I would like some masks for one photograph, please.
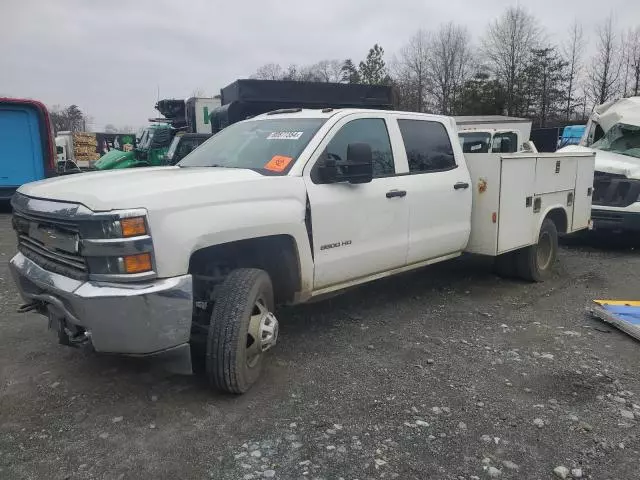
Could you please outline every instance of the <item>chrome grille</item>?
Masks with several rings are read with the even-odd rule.
[[[47,270],[77,279],[86,279],[88,275],[88,269],[86,259],[80,255],[78,248],[60,248],[60,241],[54,242],[43,241],[42,237],[50,236],[54,240],[56,236],[71,239],[76,238],[79,244],[79,224],[69,219],[52,218],[41,215],[14,210],[13,224],[18,236],[18,250],[28,258]],[[32,234],[39,229],[45,231],[47,235],[40,235],[38,239]]]

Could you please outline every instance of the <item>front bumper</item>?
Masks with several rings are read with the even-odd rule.
[[[151,355],[169,351],[188,350],[192,317],[192,276],[188,275],[133,284],[111,283],[75,280],[46,270],[19,253],[10,262],[11,271],[22,296],[27,302],[41,302],[51,314],[85,330],[95,350],[99,352],[133,355]]]
[[[591,216],[593,223],[594,230],[629,231],[633,231],[640,232],[640,212],[631,211],[631,212],[620,210],[593,208],[591,212]]]

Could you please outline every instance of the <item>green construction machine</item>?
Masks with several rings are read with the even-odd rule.
[[[149,119],[153,123],[145,127],[134,148],[128,151],[112,150],[101,157],[92,167],[96,170],[105,170],[152,166],[161,166],[173,164],[179,158],[175,154],[194,148],[211,135],[211,127],[208,113],[220,105],[220,100],[216,98],[197,98],[193,97],[186,100],[167,99],[158,101],[155,107],[164,117]]]
[[[158,123],[145,127],[134,149],[128,151],[116,150],[111,150],[94,163],[94,169],[99,170],[105,170],[129,168],[149,166],[158,166],[163,165],[164,158],[175,135],[175,130],[171,125]]]

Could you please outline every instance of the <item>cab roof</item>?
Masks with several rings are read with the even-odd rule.
[[[336,116],[343,117],[347,115],[358,114],[400,115],[404,116],[421,117],[425,119],[436,120],[448,122],[452,117],[422,113],[403,111],[359,108],[335,108],[313,109],[292,108],[277,110],[258,115],[249,120],[260,120],[272,118],[323,118],[327,119]]]

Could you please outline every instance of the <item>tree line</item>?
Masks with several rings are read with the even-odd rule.
[[[90,130],[93,123],[93,118],[85,113],[76,105],[72,105],[65,107],[58,105],[54,105],[48,109],[55,135],[62,131],[81,132]],[[129,125],[116,126],[112,124],[107,124],[104,128],[104,133],[136,133],[140,128]]]
[[[49,108],[49,113],[55,134],[61,131],[81,132],[87,130],[87,126],[92,123],[92,119],[84,113],[81,110],[77,105],[73,104],[67,107],[62,107],[59,105],[55,105]]]
[[[585,56],[586,37],[579,22],[572,23],[565,39],[559,44],[552,43],[537,19],[521,6],[509,7],[496,19],[489,24],[481,38],[474,42],[467,28],[452,22],[442,25],[435,31],[419,30],[413,34],[399,51],[387,59],[383,47],[376,43],[362,61],[346,60],[323,60],[307,66],[291,65],[285,68],[273,62],[262,66],[251,77],[261,79],[376,84],[386,84],[394,87],[398,109],[454,115],[481,115],[502,114],[531,118],[537,127],[584,120],[594,106],[615,98],[640,95],[640,26],[626,32],[618,31],[612,15],[603,20],[595,32],[596,47],[592,56]]]

